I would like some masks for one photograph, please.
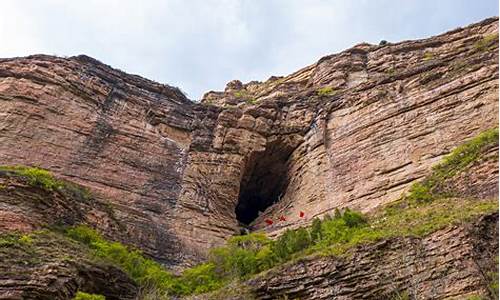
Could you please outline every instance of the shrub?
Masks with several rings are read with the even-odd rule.
[[[336,93],[332,87],[327,87],[320,88],[317,90],[317,94],[320,96],[332,96],[336,94]]]
[[[303,250],[307,248],[311,245],[311,238],[309,232],[306,228],[302,227],[296,231],[293,248],[294,252],[298,252]]]
[[[434,58],[434,54],[431,52],[425,52],[423,56],[423,60],[426,61],[432,60]]]
[[[262,247],[270,243],[270,239],[263,233],[253,233],[251,234],[231,237],[227,243],[232,246],[241,248],[253,251],[256,251]]]
[[[208,292],[216,289],[221,287],[224,283],[218,276],[215,271],[215,265],[212,263],[205,263],[186,270],[183,273],[179,282],[182,287],[182,294],[196,293],[196,294]]]
[[[15,166],[1,166],[0,171],[4,171],[11,172],[17,175],[25,178],[30,185],[40,187],[44,189],[49,191],[53,191],[58,189],[63,186],[62,181],[56,180],[53,176],[49,171],[39,168],[35,167]]]
[[[254,233],[246,235],[231,237],[225,246],[213,249],[210,253],[210,262],[214,264],[216,273],[221,277],[244,277],[248,275],[256,273],[265,267],[269,267],[273,265],[275,260],[274,253],[270,252],[270,248],[271,240],[261,233]]]
[[[30,245],[33,243],[33,237],[30,235],[24,234],[19,237],[19,242],[23,244]]]
[[[358,220],[357,213],[352,215],[350,211],[349,213],[343,215],[342,217],[333,219],[328,221],[324,221],[322,225],[322,233],[323,237],[318,244],[323,246],[332,245],[339,243],[344,243],[349,241],[352,237],[357,228],[365,223]]]
[[[256,257],[258,269],[259,271],[263,271],[271,268],[276,264],[277,260],[278,260],[276,255],[272,250],[270,245],[265,245],[256,253]]]
[[[104,300],[106,299],[105,296],[95,294],[91,294],[79,291],[75,296],[73,299],[74,300]]]
[[[359,227],[366,224],[366,220],[361,213],[354,211],[352,211],[348,208],[347,207],[342,217],[342,218],[347,226],[351,228]]]
[[[118,242],[111,242],[106,240],[98,233],[93,229],[84,225],[80,225],[66,230],[66,234],[71,238],[80,242],[88,246],[96,256],[102,258],[115,264],[121,268],[133,279],[140,285],[146,287],[152,287],[175,294],[181,294],[186,292],[183,285],[169,272],[164,269],[157,263],[150,259],[144,257],[139,250],[133,250]]]

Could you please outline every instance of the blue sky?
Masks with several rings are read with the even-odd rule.
[[[223,90],[226,83],[234,78],[246,82],[252,80],[265,80],[272,75],[285,75],[314,62],[324,55],[335,53],[363,41],[377,44],[380,40],[397,41],[426,37],[498,15],[498,0],[351,0],[171,0],[88,0],[84,1],[66,0],[1,0],[0,5],[0,57],[10,57],[41,53],[67,56],[86,54],[114,67],[161,82],[177,86],[187,93],[189,98],[196,100],[209,90]]]

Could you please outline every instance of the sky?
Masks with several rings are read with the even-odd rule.
[[[42,53],[63,56],[86,54],[123,71],[179,87],[192,100],[199,100],[205,92],[212,90],[223,90],[227,82],[236,79],[246,82],[253,80],[263,81],[273,75],[286,75],[315,62],[323,56],[341,51],[361,42],[376,44],[381,40],[394,42],[431,36],[493,16],[498,16],[498,0],[259,0],[38,0],[0,0],[0,57],[11,57]]]

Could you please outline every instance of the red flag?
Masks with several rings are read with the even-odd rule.
[[[274,222],[270,219],[265,219],[265,221],[268,225],[272,225],[273,223]]]
[[[284,216],[280,216],[280,221],[286,221],[286,218]]]
[[[301,210],[299,214],[300,218],[303,218],[305,214],[304,214],[303,210],[302,212]]]

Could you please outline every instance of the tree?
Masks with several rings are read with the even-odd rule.
[[[296,232],[293,252],[297,252],[305,249],[310,246],[311,242],[311,238],[308,231],[303,227],[300,227]]]
[[[317,242],[322,239],[322,235],[321,220],[318,218],[314,218],[311,228],[311,232],[310,233],[312,242]]]
[[[362,214],[359,213],[355,211],[351,211],[351,210],[347,208],[342,217],[343,218],[346,225],[351,228],[360,226],[365,224],[367,222],[366,221]]]

